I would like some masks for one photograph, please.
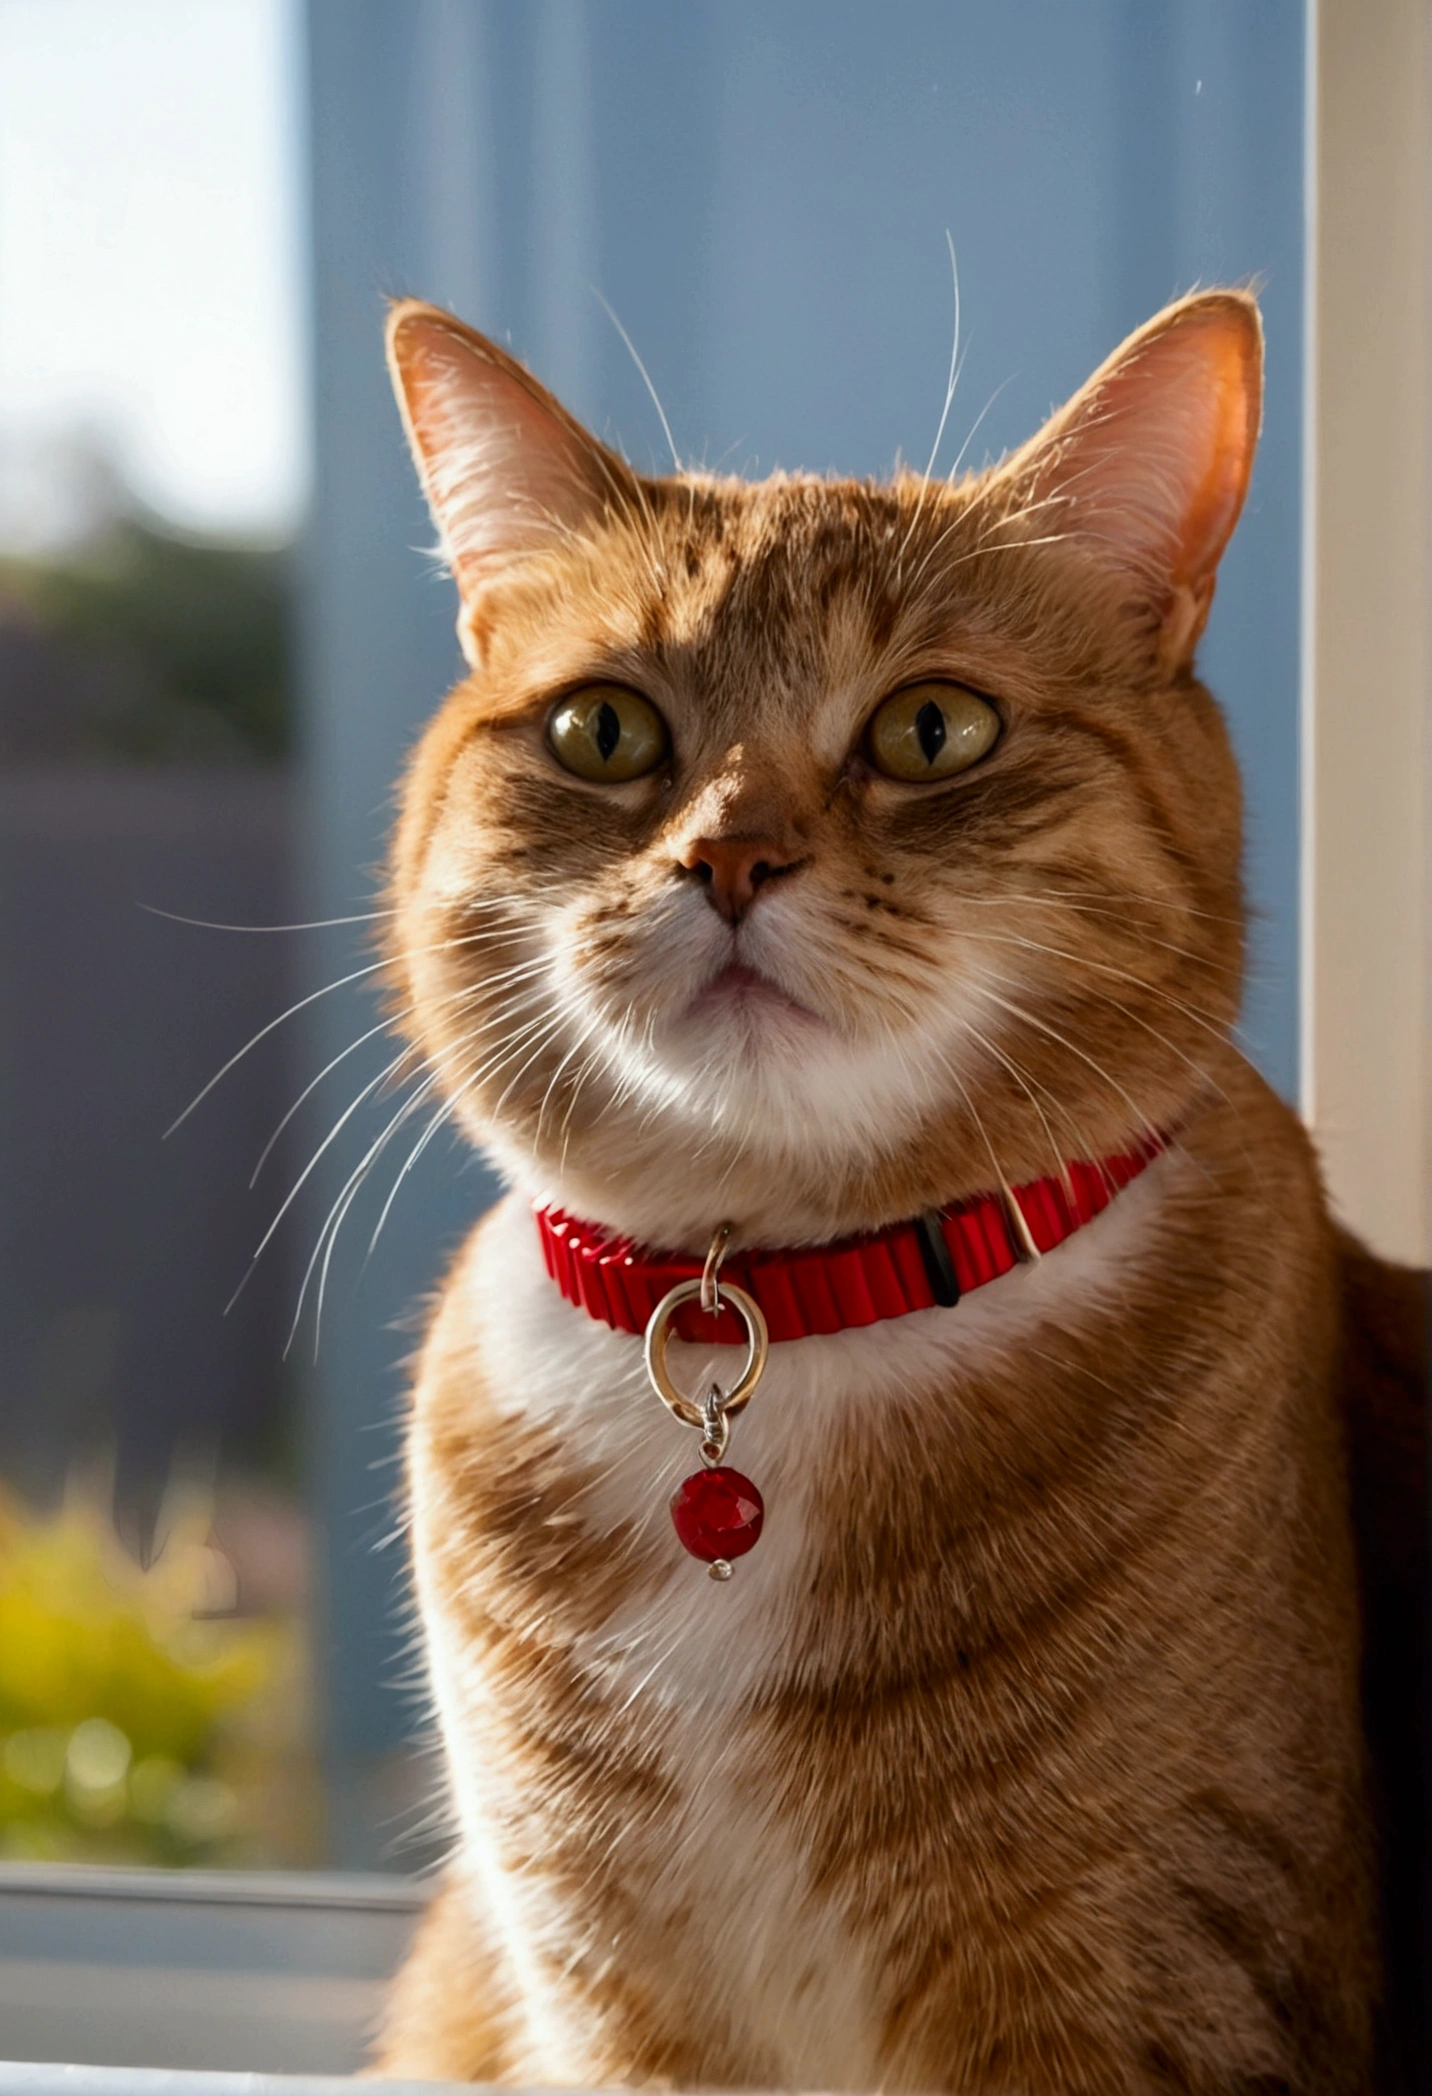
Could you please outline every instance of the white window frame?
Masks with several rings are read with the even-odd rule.
[[[1432,969],[1429,965],[1429,696],[1432,692],[1432,464],[1429,460],[1429,241],[1432,237],[1429,65],[1432,43],[1426,0],[1310,0],[1308,26],[1307,294],[1304,494],[1301,1108],[1319,1146],[1335,1208],[1379,1253],[1419,1264],[1432,1262]]]
[[[431,1888],[416,1879],[370,1875],[117,1869],[53,1864],[0,1863],[0,2052],[34,2053],[62,2030],[73,2059],[55,2067],[0,2059],[0,2096],[36,2096],[62,2088],[71,2096],[116,2096],[137,2089],[217,2096],[213,2075],[242,2059],[251,2072],[223,2077],[255,2096],[271,2071],[338,2077],[362,2067],[393,1973],[400,1965]]]

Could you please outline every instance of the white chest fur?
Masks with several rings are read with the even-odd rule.
[[[608,1330],[562,1300],[547,1275],[526,1203],[514,1196],[460,1281],[489,1402],[527,1421],[557,1424],[597,1483],[584,1500],[591,1523],[649,1531],[670,1554],[670,1575],[659,1592],[623,1606],[578,1645],[578,1656],[610,1697],[655,1715],[683,1806],[657,1866],[644,1859],[644,1895],[703,1918],[699,1944],[672,1936],[673,1955],[697,1956],[732,2025],[778,2085],[868,2088],[877,2078],[875,1984],[835,1913],[810,1892],[795,1830],[773,1824],[742,1778],[752,1704],[798,1666],[796,1606],[810,1591],[812,1533],[808,1486],[819,1450],[850,1417],[926,1391],[976,1390],[981,1362],[1014,1357],[1038,1328],[1070,1319],[1115,1291],[1151,1245],[1181,1161],[1165,1154],[1098,1219],[1045,1260],[977,1291],[951,1311],[934,1310],[860,1330],[772,1347],[767,1372],[735,1431],[728,1460],[757,1480],[768,1508],[764,1536],[727,1584],[714,1583],[678,1546],[666,1506],[676,1482],[698,1466],[697,1435],[673,1421],[646,1382],[640,1339]],[[535,1945],[558,1921],[518,1884],[498,1882],[489,1853],[483,1875],[520,1984],[536,1970]],[[531,2006],[528,2072],[553,2081],[581,2078],[586,2069],[580,2033],[548,1990]],[[678,1386],[695,1391],[733,1374],[740,1355],[672,1345],[670,1363]],[[477,1781],[467,1788],[467,1841],[480,1866],[483,1837]],[[460,1657],[434,1650],[438,1677]]]

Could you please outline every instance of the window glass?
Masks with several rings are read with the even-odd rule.
[[[946,387],[954,312],[947,239],[959,263],[961,374],[937,467],[977,463],[1025,437],[1131,328],[1194,283],[1258,281],[1268,330],[1268,411],[1251,501],[1223,568],[1203,666],[1229,713],[1245,774],[1254,947],[1244,1028],[1251,1053],[1288,1095],[1297,1073],[1298,672],[1304,15],[1300,0],[947,4],[947,0],[687,0],[0,0],[0,1847],[8,1856],[411,1869],[441,1846],[395,1493],[403,1385],[425,1294],[496,1186],[423,1098],[393,1087],[372,943],[394,778],[459,663],[453,611],[381,366],[383,297],[419,292],[510,344],[584,419],[646,469],[669,460],[637,349],[683,458],[754,475],[780,465],[876,474],[930,455]]]
[[[285,1135],[252,1194],[249,1177],[302,1066],[282,1039],[260,1044],[166,1140],[166,1131],[224,1062],[297,994],[291,940],[202,930],[175,917],[270,925],[295,916],[293,553],[308,477],[300,356],[294,18],[278,0],[5,0],[0,7],[0,1326],[0,1857],[184,1865],[309,1865],[324,1856],[309,1608],[313,1577],[297,1384],[282,1355],[290,1291],[284,1248],[244,1280],[266,1205],[294,1161]]]

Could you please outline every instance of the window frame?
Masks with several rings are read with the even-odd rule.
[[[41,2087],[47,2074],[71,2093],[105,2073],[125,2077],[104,2087],[131,2087],[140,2073],[174,2091],[189,2084],[211,2093],[216,2071],[254,2091],[272,2074],[309,2067],[327,2075],[333,2088],[361,2065],[390,1978],[403,1956],[431,1888],[420,1880],[371,1874],[143,1870],[55,1864],[0,1863],[0,2027],[10,2045],[53,2022],[68,2021],[80,2060],[47,2066],[26,2062],[0,2063],[0,2096]],[[248,2066],[234,2067],[239,2046]]]
[[[1317,1139],[1335,1209],[1378,1253],[1417,1264],[1432,1262],[1432,879],[1429,875],[1429,696],[1432,692],[1432,483],[1427,402],[1432,376],[1429,294],[1432,33],[1420,0],[1309,0],[1306,138],[1306,270],[1302,706],[1301,1113]]]

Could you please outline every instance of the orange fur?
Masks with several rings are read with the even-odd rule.
[[[1214,292],[1150,322],[1024,452],[960,484],[640,479],[586,435],[504,354],[428,307],[398,307],[389,342],[410,435],[463,593],[463,641],[473,665],[415,752],[395,843],[393,973],[412,1036],[462,1123],[514,1181],[448,1277],[417,1376],[409,1456],[418,1588],[460,1835],[449,1879],[396,1992],[379,2071],[413,2077],[1019,2092],[1370,2091],[1381,1989],[1341,1392],[1375,1316],[1341,1317],[1352,1250],[1334,1235],[1302,1130],[1229,1044],[1242,968],[1238,782],[1220,716],[1190,662],[1252,465],[1260,342],[1251,300]],[[778,1349],[739,1433],[768,1497],[768,1534],[728,1588],[711,1588],[675,1545],[661,1502],[694,1453],[640,1381],[639,1343],[589,1323],[541,1275],[524,1196],[539,1191],[652,1245],[698,1253],[723,1217],[748,1244],[816,1243],[1120,1148],[1149,1127],[1175,1130],[1172,1150],[1071,1244],[953,1309]],[[887,692],[926,678],[957,679],[997,706],[1001,740],[971,771],[914,788],[880,776],[863,755],[863,725]],[[670,724],[669,759],[628,785],[589,784],[559,767],[544,738],[553,698],[595,679],[641,690]],[[759,840],[779,872],[733,922],[709,909],[691,870],[708,840]],[[732,960],[771,985],[755,1010],[719,992]]]

